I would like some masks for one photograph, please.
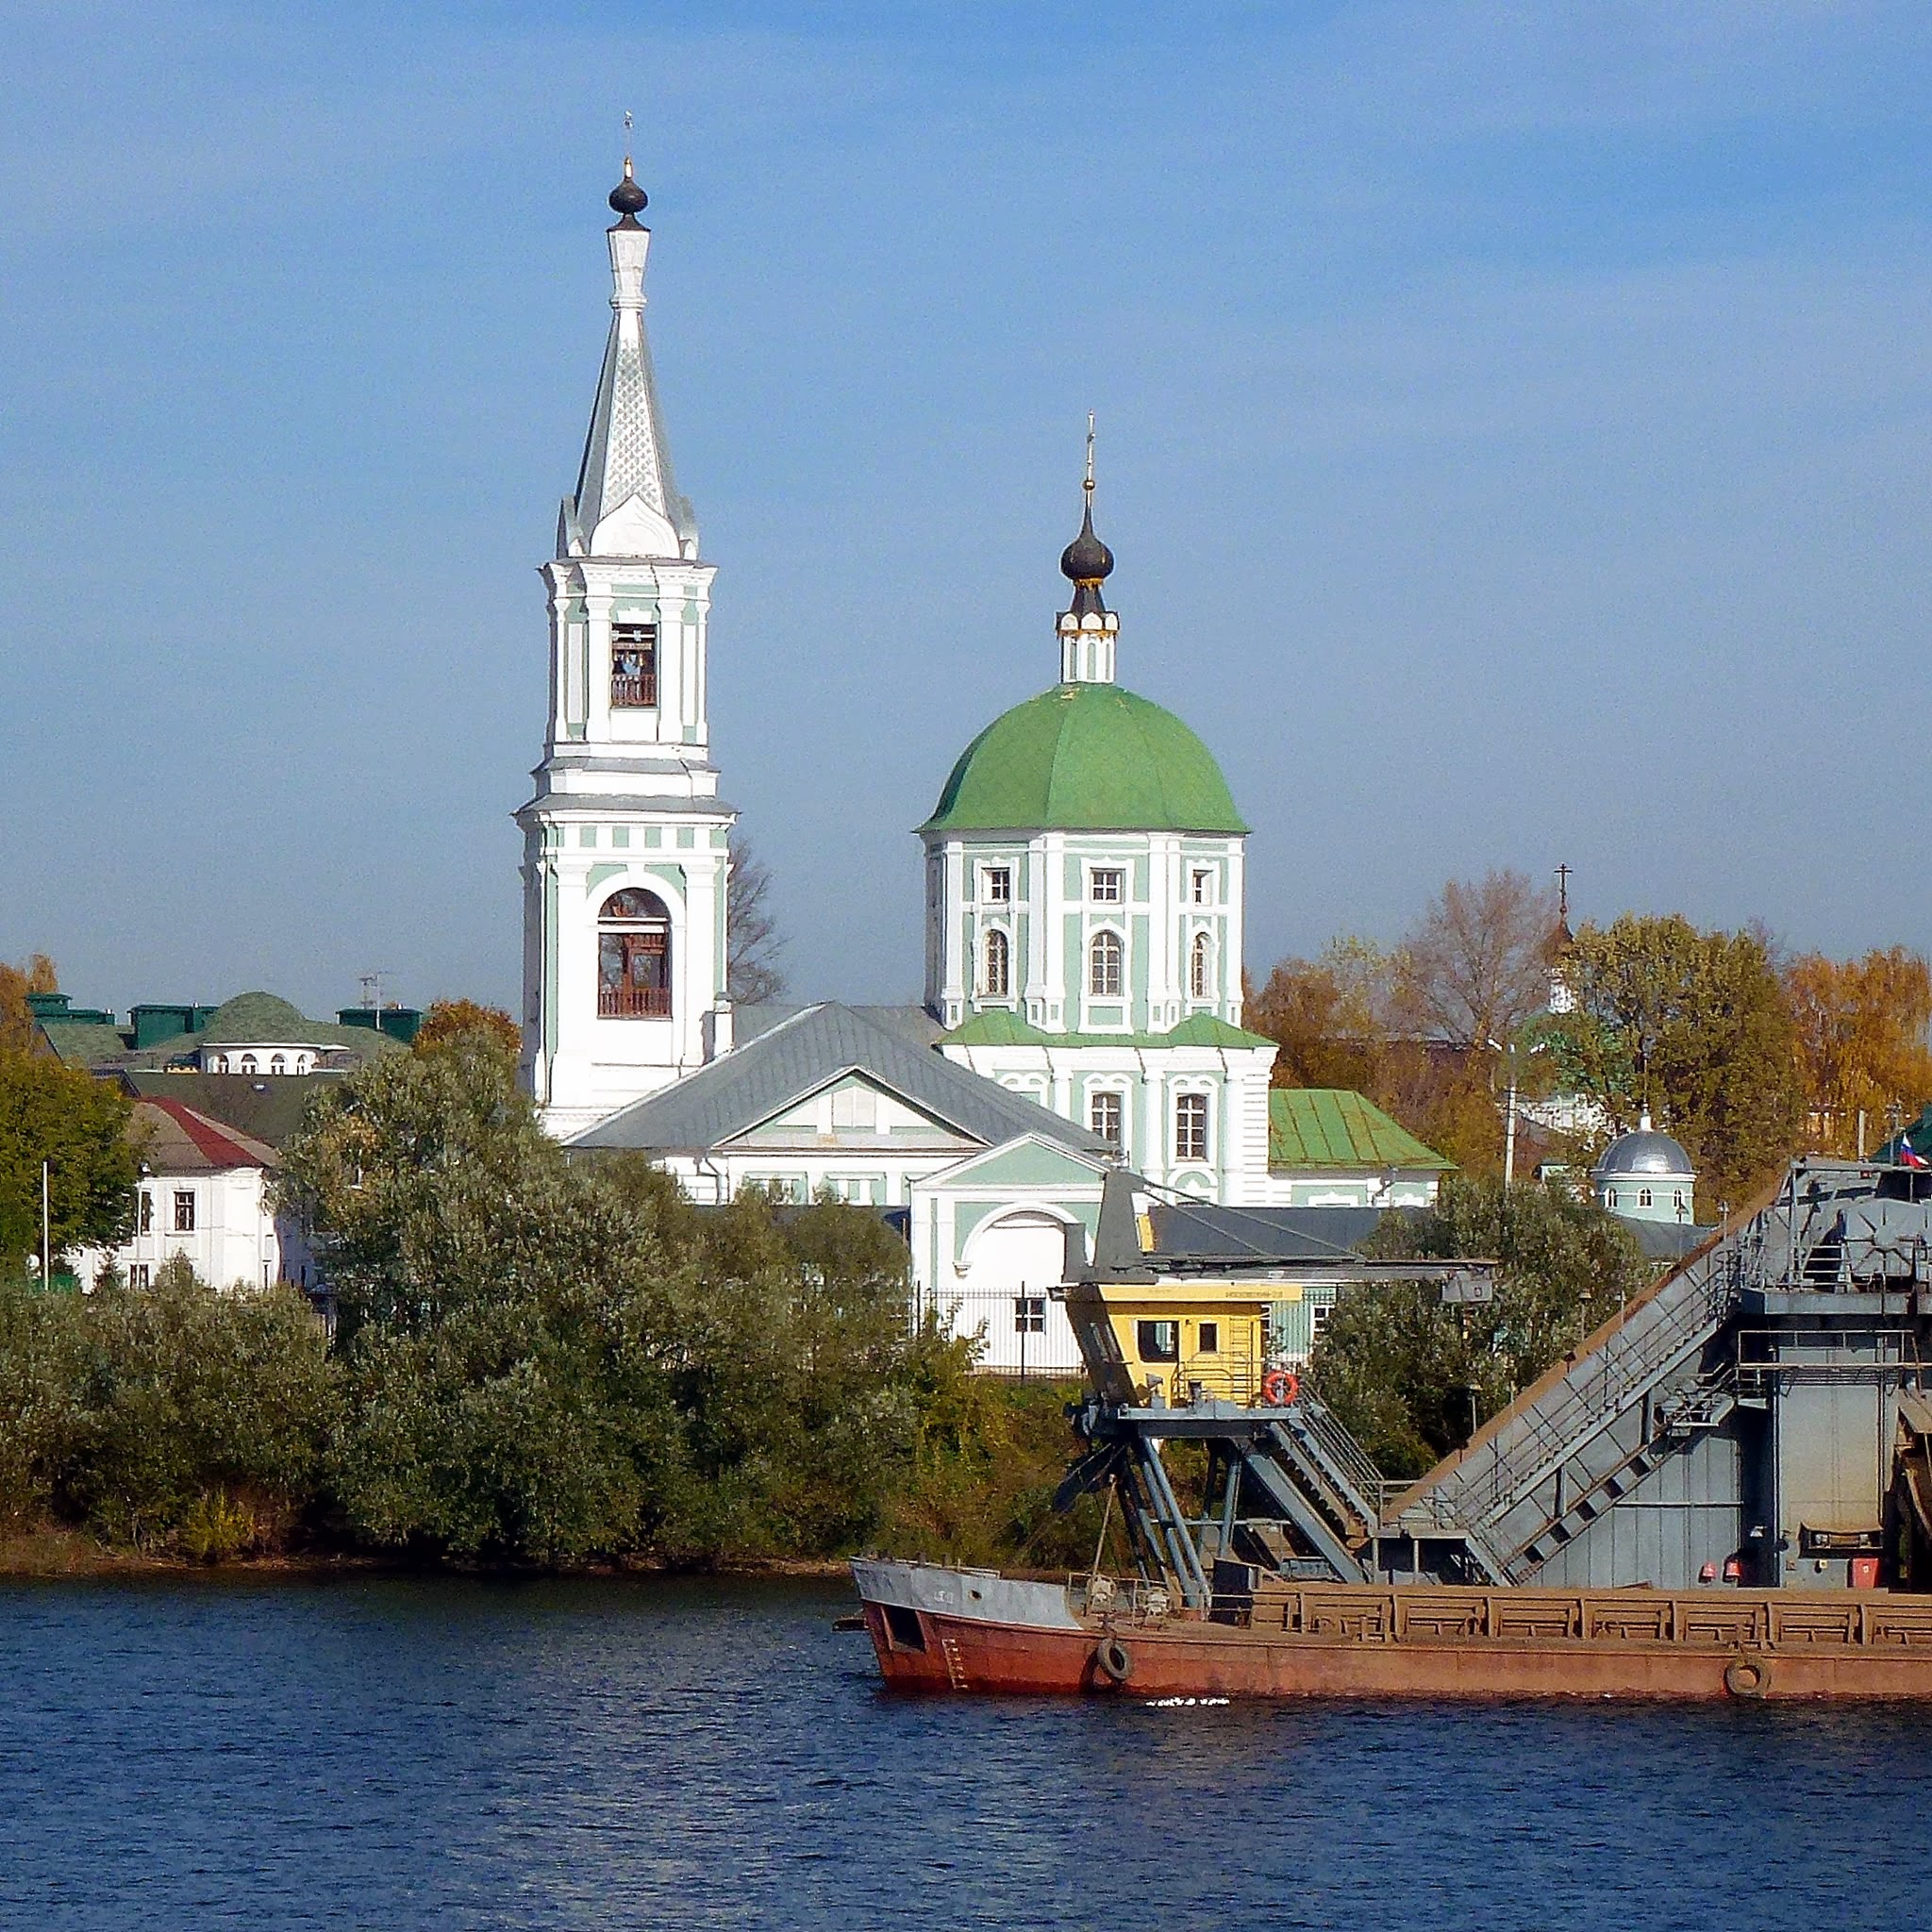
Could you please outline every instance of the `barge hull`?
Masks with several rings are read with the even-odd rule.
[[[1644,1590],[1585,1592],[1314,1585],[1260,1594],[1233,1620],[1182,1614],[1150,1620],[1080,1617],[1064,1589],[1007,1583],[1004,1594],[1038,1591],[1036,1617],[990,1616],[902,1600],[926,1591],[895,1589],[896,1606],[866,1594],[865,1620],[886,1684],[900,1690],[964,1694],[1104,1694],[1146,1699],[1203,1697],[1720,1699],[1932,1698],[1932,1600],[1746,1591],[1669,1594]]]

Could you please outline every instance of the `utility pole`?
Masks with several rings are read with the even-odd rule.
[[[49,1186],[50,1161],[44,1158],[42,1164],[42,1249],[41,1284],[43,1291],[51,1286],[50,1259],[50,1190]]]
[[[1518,1088],[1512,1055],[1506,1101],[1506,1141],[1504,1169],[1504,1187],[1507,1192],[1513,1185],[1517,1117]]]

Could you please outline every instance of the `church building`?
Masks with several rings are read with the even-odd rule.
[[[1042,651],[1055,681],[991,723],[960,754],[919,833],[925,853],[925,996],[920,1006],[852,1008],[829,1002],[734,1011],[726,992],[728,841],[736,812],[722,797],[706,717],[710,565],[701,560],[693,514],[674,485],[644,329],[645,195],[626,160],[608,233],[613,317],[575,491],[563,502],[551,562],[549,723],[533,796],[516,815],[525,839],[524,1076],[548,1127],[574,1147],[643,1150],[702,1204],[756,1184],[800,1201],[826,1192],[902,1217],[921,1296],[970,1327],[985,1322],[990,1366],[1072,1367],[1073,1336],[1048,1291],[1063,1277],[1069,1241],[1091,1241],[1105,1173],[1117,1164],[1200,1203],[1253,1208],[1383,1208],[1428,1202],[1447,1163],[1359,1097],[1270,1091],[1274,1042],[1241,1026],[1246,826],[1213,756],[1185,723],[1117,681],[1121,624],[1103,592],[1115,560],[1094,531],[1091,424],[1079,533],[1059,559],[1072,591]]]

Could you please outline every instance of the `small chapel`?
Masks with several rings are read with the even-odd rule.
[[[550,639],[549,717],[531,797],[515,814],[524,841],[523,1077],[547,1128],[573,1148],[641,1150],[703,1204],[755,1186],[801,1202],[829,1194],[894,1216],[909,1242],[918,1295],[965,1328],[983,1327],[988,1367],[1074,1368],[1073,1335],[1049,1291],[1063,1278],[1070,1243],[1092,1239],[1105,1174],[1124,1165],[1175,1199],[1227,1209],[1377,1209],[1427,1204],[1449,1164],[1357,1094],[1270,1088],[1275,1044],[1241,1025],[1246,826],[1216,759],[1187,724],[1118,681],[1122,622],[1106,598],[1115,558],[1095,530],[1091,422],[1078,533],[1059,557],[1068,592],[1044,649],[1054,682],[992,721],[962,750],[918,832],[925,857],[924,1001],[872,1008],[826,1001],[733,1009],[726,976],[731,826],[708,721],[708,625],[714,566],[702,559],[695,516],[674,480],[645,329],[646,195],[626,158],[608,229],[611,320],[575,491],[562,501],[546,579]]]

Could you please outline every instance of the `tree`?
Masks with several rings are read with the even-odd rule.
[[[775,916],[769,902],[774,878],[767,864],[756,854],[748,840],[739,839],[732,847],[727,885],[727,996],[737,1006],[758,1006],[776,999],[786,991],[786,982],[776,961],[786,942],[778,933]]]
[[[43,954],[33,954],[20,968],[0,961],[0,1053],[25,1051],[32,1041],[33,1023],[26,1003],[26,994],[57,991],[58,979],[53,961]]]
[[[1504,1191],[1498,1180],[1447,1179],[1434,1208],[1385,1219],[1367,1247],[1382,1258],[1491,1258],[1499,1266],[1491,1302],[1444,1308],[1435,1284],[1410,1282],[1346,1291],[1324,1325],[1310,1364],[1311,1383],[1385,1471],[1393,1475],[1417,1475],[1456,1447],[1646,1285],[1651,1276],[1627,1230],[1610,1215],[1560,1188],[1530,1186]]]
[[[1389,1010],[1392,976],[1390,958],[1370,940],[1338,937],[1317,959],[1288,958],[1275,964],[1260,992],[1246,1001],[1246,1023],[1278,1043],[1272,1084],[1284,1087],[1343,1088],[1367,1092],[1374,1091],[1391,1042]]]
[[[521,1058],[522,1036],[514,1019],[504,1009],[465,998],[437,1000],[430,1005],[412,1043],[412,1050],[420,1055],[439,1052],[458,1037],[474,1034],[495,1046],[515,1068]]]
[[[1855,1157],[1883,1140],[1900,1120],[1910,1121],[1932,1095],[1932,1054],[1927,1047],[1927,1027],[1932,1019],[1932,974],[1924,956],[1899,945],[1841,963],[1812,953],[1790,961],[1783,976],[1793,1017],[1797,1058],[1812,1143],[1823,1151]]]
[[[1700,932],[1679,915],[1646,917],[1625,914],[1608,927],[1581,926],[1565,964],[1576,1008],[1546,1023],[1545,1031],[1566,1082],[1599,1104],[1613,1133],[1627,1130],[1647,1106],[1684,1144],[1700,1169],[1701,1212],[1724,1199],[1739,1201],[1779,1170],[1796,1142],[1802,1108],[1794,1023],[1771,942],[1761,932]]]
[[[128,1137],[130,1104],[116,1086],[47,1057],[0,1053],[0,1266],[18,1267],[42,1245],[42,1162],[47,1162],[49,1221],[52,1250],[57,1257],[80,1244],[111,1245],[126,1238],[132,1226],[138,1158]]]
[[[1551,939],[1559,920],[1556,894],[1535,889],[1520,872],[1491,870],[1478,882],[1449,880],[1402,943],[1395,961],[1396,1008],[1413,1032],[1481,1051],[1492,1042],[1507,1043],[1529,1020],[1543,1009],[1548,997]]]

